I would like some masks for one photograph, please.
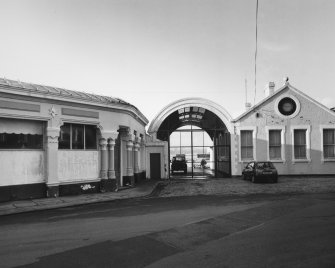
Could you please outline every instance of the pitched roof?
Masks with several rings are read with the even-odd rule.
[[[29,95],[33,94],[34,96],[43,98],[48,97],[52,97],[66,101],[83,101],[87,103],[96,105],[101,106],[107,106],[112,108],[123,107],[128,107],[135,111],[147,124],[148,122],[147,118],[133,105],[119,98],[112,97],[99,95],[78,91],[69,90],[61,88],[41,85],[12,80],[4,78],[0,78],[0,88],[9,87],[16,90],[16,92],[10,92],[25,95],[28,93]]]
[[[285,85],[277,90],[271,95],[265,98],[245,112],[236,118],[232,120],[232,122],[236,122],[238,121],[250,113],[255,111],[255,110],[261,106],[267,101],[273,98],[278,95],[283,91],[288,88],[300,95],[301,95],[310,101],[318,106],[322,109],[328,112],[334,116],[335,114],[332,110],[326,107],[326,106],[315,100],[301,91],[291,85],[287,82],[286,81]]]

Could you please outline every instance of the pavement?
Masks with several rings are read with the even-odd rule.
[[[71,196],[64,196],[53,198],[43,198],[26,200],[22,200],[6,202],[0,203],[0,216],[28,212],[61,208],[96,203],[112,201],[116,200],[136,198],[148,196],[150,195],[159,183],[157,180],[147,180],[139,183],[134,187],[128,187],[122,188],[117,192],[111,192],[91,194],[87,194]]]
[[[0,203],[0,216],[28,212],[60,208],[96,203],[107,202],[116,200],[136,198],[150,196],[169,197],[184,196],[207,195],[225,195],[229,196],[234,195],[271,194],[293,194],[316,193],[335,193],[335,177],[305,177],[280,177],[278,183],[272,184],[265,183],[257,184],[242,180],[241,178],[209,179],[191,179],[182,178],[178,179],[157,181],[158,180],[148,180],[140,182],[134,187],[121,188],[118,192],[112,192],[71,196],[65,196],[54,198],[45,198],[15,201]]]

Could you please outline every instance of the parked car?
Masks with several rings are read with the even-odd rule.
[[[244,169],[243,168],[242,175],[244,180],[251,180],[253,183],[261,181],[268,181],[276,183],[278,182],[278,173],[275,167],[272,162],[268,161],[253,161],[248,163]]]
[[[187,175],[187,165],[185,157],[185,155],[177,155],[177,156],[172,158],[172,162],[171,167],[172,174],[174,174],[175,171],[183,171],[185,175],[186,173]]]

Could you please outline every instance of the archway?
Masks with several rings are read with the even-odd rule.
[[[151,123],[148,130],[149,134],[160,140],[168,142],[168,158],[171,162],[168,166],[169,178],[172,172],[179,171],[176,165],[171,165],[173,160],[186,158],[187,164],[187,175],[193,177],[198,174],[199,168],[203,168],[203,175],[209,176],[222,177],[231,176],[231,158],[230,135],[232,131],[231,118],[230,114],[222,107],[214,102],[201,98],[190,98],[178,100],[164,107]],[[203,135],[203,144],[194,141],[194,136]],[[176,144],[175,139],[176,133],[180,133],[180,145]],[[178,146],[180,146],[178,154]],[[178,168],[185,172],[182,168]]]

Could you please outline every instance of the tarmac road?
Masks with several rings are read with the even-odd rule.
[[[204,196],[166,198],[148,198],[125,200],[45,211],[5,216],[0,217],[0,267],[146,267],[320,267],[335,267],[335,194],[327,194],[283,195],[256,195],[240,197]]]

